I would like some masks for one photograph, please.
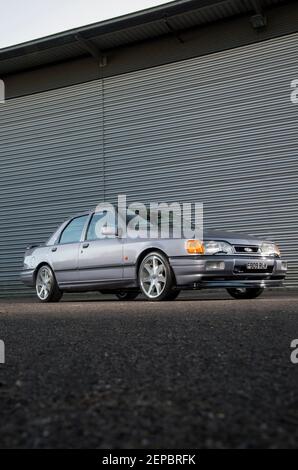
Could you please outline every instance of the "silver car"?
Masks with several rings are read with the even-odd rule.
[[[287,263],[281,260],[280,251],[274,243],[237,233],[218,231],[204,231],[204,241],[193,239],[131,238],[123,237],[116,225],[103,227],[102,231],[105,237],[98,237],[96,226],[102,214],[94,211],[77,215],[62,224],[43,246],[30,246],[26,249],[21,279],[26,286],[35,287],[38,299],[42,302],[56,302],[60,300],[64,292],[75,292],[98,291],[104,293],[115,293],[120,300],[134,300],[141,292],[149,301],[174,300],[182,289],[225,288],[232,297],[239,299],[250,299],[258,297],[266,287],[280,287],[287,271]]]

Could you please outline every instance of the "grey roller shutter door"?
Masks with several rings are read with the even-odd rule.
[[[11,100],[0,108],[0,294],[27,292],[18,281],[24,249],[29,242],[42,242],[65,217],[92,206],[102,199],[113,200],[120,193],[129,195],[130,200],[150,201],[203,201],[205,205],[205,221],[208,226],[248,232],[279,241],[291,265],[287,286],[298,286],[297,230],[298,196],[298,129],[297,120],[298,106],[290,103],[290,80],[297,78],[296,56],[298,37],[296,33],[286,37],[181,62],[105,79],[103,96],[103,83],[99,81]]]
[[[103,177],[102,140],[102,103],[101,82],[89,83],[11,100],[4,105],[0,105],[0,294],[11,294],[29,292],[19,281],[19,273],[22,267],[24,249],[28,243],[44,241],[65,218],[79,211],[88,209],[102,199]]]
[[[247,232],[278,241],[290,263],[290,271],[287,286],[298,286],[297,230],[298,226],[298,105],[293,105],[290,100],[290,81],[298,77],[297,60],[298,34],[289,36],[210,55],[111,78],[105,80],[105,194],[107,199],[114,199],[118,193],[127,194],[131,200],[146,201],[202,201],[205,205],[205,222],[208,227],[223,228]]]

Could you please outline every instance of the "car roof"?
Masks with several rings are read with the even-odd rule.
[[[77,213],[69,217],[65,220],[71,220],[78,217],[91,215],[92,214],[96,211],[92,210],[88,210],[83,212]]]

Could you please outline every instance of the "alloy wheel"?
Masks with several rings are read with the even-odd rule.
[[[36,284],[36,288],[37,296],[38,296],[40,300],[46,300],[49,296],[52,290],[53,286],[53,276],[52,272],[47,266],[43,266],[39,271],[37,275]]]
[[[154,255],[148,256],[145,261],[141,267],[140,280],[142,288],[145,293],[149,298],[154,299],[160,296],[164,290],[166,286],[167,280],[167,272],[166,267],[162,258],[155,254]]]

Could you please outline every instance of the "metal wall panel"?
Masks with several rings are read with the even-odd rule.
[[[297,78],[296,58],[298,45],[298,33],[278,39],[115,77],[10,100],[0,107],[0,295],[29,292],[18,281],[24,249],[28,243],[43,241],[61,221],[68,216],[92,206],[103,199],[114,200],[118,194],[127,194],[131,201],[201,201],[205,203],[205,222],[207,226],[251,233],[278,241],[291,264],[287,286],[298,286],[297,230],[298,226],[298,151],[297,107],[290,102],[290,80]]]
[[[285,256],[290,261],[287,286],[298,286],[298,257],[297,253],[298,237],[298,132],[297,121],[298,105],[293,105],[290,100],[290,81],[297,77],[298,34],[293,34],[285,37],[193,59],[106,79],[105,84],[104,126],[105,130],[105,194],[107,199],[114,199],[118,193],[127,194],[131,200],[147,201],[202,201],[205,205],[205,222],[208,227],[229,229],[246,232],[278,241]]]
[[[79,211],[87,209],[102,200],[103,161],[102,95],[101,82],[97,81],[91,83],[79,85],[7,101],[5,105],[0,105],[0,295],[24,294],[29,292],[19,281],[19,273],[22,267],[23,253],[27,244],[44,241],[65,218]]]

